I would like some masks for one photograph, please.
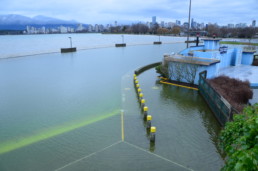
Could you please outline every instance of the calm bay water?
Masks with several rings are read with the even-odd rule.
[[[70,39],[67,37],[72,37],[72,45],[78,49],[89,49],[103,47],[113,47],[117,43],[122,43],[122,35],[96,34],[43,34],[41,35],[22,35],[14,36],[12,35],[0,36],[0,41],[1,53],[0,58],[22,56],[38,54],[47,53],[53,53],[60,52],[60,48],[70,47]],[[128,45],[151,44],[155,41],[159,40],[159,36],[141,35],[124,35],[124,40]],[[161,36],[161,41],[164,43],[183,42],[187,39],[184,37],[175,37]]]
[[[125,48],[110,47],[106,48],[95,48],[102,46],[112,46],[120,41],[122,35],[73,34],[74,45],[81,49],[88,49],[66,54],[57,53],[36,55],[19,58],[0,59],[0,170],[118,170],[219,170],[224,162],[220,155],[216,145],[220,127],[205,103],[196,91],[163,85],[156,82],[157,76],[154,69],[148,71],[139,76],[139,80],[149,107],[149,112],[153,117],[153,123],[157,128],[156,142],[155,146],[150,144],[141,112],[133,86],[133,71],[137,68],[155,62],[161,61],[164,53],[177,52],[185,48],[185,44],[179,43],[156,45],[150,45],[153,41],[157,41],[158,36],[125,36],[125,41],[132,45],[139,44],[150,44],[146,45],[129,46]],[[27,35],[25,36],[2,36],[0,40],[5,40],[6,44],[1,41],[1,58],[28,55],[36,53],[58,52],[60,48],[69,46],[68,35]],[[161,40],[168,43],[181,41],[186,38],[162,37]],[[8,48],[12,45],[12,50]]]

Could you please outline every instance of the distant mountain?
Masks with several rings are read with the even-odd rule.
[[[78,24],[79,22],[72,20],[66,21],[68,20],[63,20],[55,18],[40,15],[38,16],[32,17],[32,18],[20,15],[12,14],[8,14],[10,15],[0,15],[0,30],[7,29],[14,29],[20,30],[24,29],[27,25],[69,25]]]
[[[0,15],[0,25],[12,25],[16,24],[18,25],[27,24],[31,22],[31,18],[20,15],[11,14],[9,15]]]
[[[50,17],[47,17],[45,16],[40,15],[32,18],[32,23],[35,24],[41,24],[39,25],[46,24],[78,24],[78,22],[73,20],[65,21],[67,20],[62,20]]]

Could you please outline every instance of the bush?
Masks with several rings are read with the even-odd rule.
[[[226,76],[220,76],[213,79],[208,80],[208,81],[215,90],[222,96],[236,109],[240,112],[243,110],[245,104],[247,104],[250,98],[251,99],[253,96],[253,92],[251,88],[250,87],[250,83],[247,81],[242,81],[237,79],[233,79]]]
[[[234,122],[227,122],[225,128],[221,131],[220,138],[220,146],[227,155],[226,165],[221,170],[228,171],[234,170],[237,171],[254,171],[258,170],[258,112],[258,103],[253,106],[249,106],[243,109],[243,113],[238,115],[234,115]]]
[[[168,66],[166,65],[164,65],[160,64],[160,65],[155,67],[157,73],[159,73],[162,77],[169,78],[168,70]]]
[[[256,59],[255,61],[254,59],[253,66],[258,66],[258,60]]]
[[[161,71],[161,69],[162,65],[158,65],[160,66],[156,66],[155,69],[156,69],[156,73],[160,74],[163,78],[164,76],[164,75]]]

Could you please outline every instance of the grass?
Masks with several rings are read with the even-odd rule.
[[[221,41],[220,44],[226,44],[239,45],[247,45],[258,46],[258,43],[252,43],[246,42],[242,42],[228,41]]]

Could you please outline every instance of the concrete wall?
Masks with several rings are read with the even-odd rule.
[[[236,48],[234,49],[235,61],[235,65],[233,66],[236,66],[241,65],[242,55],[242,48]]]
[[[205,70],[207,70],[207,78],[212,78],[216,76],[217,76],[218,72],[218,64],[213,64],[209,66],[199,65],[194,65],[197,66],[197,69],[194,81],[194,84],[198,85],[199,77],[199,73]],[[169,65],[170,72],[168,73],[172,74],[169,76],[171,80],[183,82],[190,83],[185,78],[185,77],[187,73],[182,69],[178,70],[178,72],[171,69],[176,67],[174,65],[188,65],[184,63],[173,62],[169,62],[168,67]],[[177,77],[177,74],[179,74],[181,75],[181,79],[180,80],[176,80],[175,77]],[[191,67],[189,64],[187,67]],[[184,68],[186,66],[182,67]]]
[[[217,64],[213,64],[209,66],[199,66],[196,76],[194,83],[194,84],[198,85],[199,77],[199,73],[203,71],[207,70],[207,77],[208,79],[213,78],[217,76],[217,72],[218,68]]]
[[[254,52],[243,52],[241,62],[241,64],[246,65],[252,65],[254,57]]]
[[[218,65],[219,69],[220,69],[231,66],[235,64],[236,58],[235,58],[236,56],[235,49],[229,49],[228,48],[227,53],[220,54],[220,63],[218,64],[219,66]]]
[[[220,46],[220,40],[222,39],[204,39],[204,48],[207,50],[218,50]]]
[[[199,46],[193,46],[187,49],[185,49],[178,53],[185,56],[190,56],[187,54],[191,51],[202,50],[204,50],[204,46],[203,45]]]
[[[194,51],[193,53],[195,54],[193,55],[194,57],[207,58],[216,59],[220,59],[220,55],[219,51],[205,51],[207,52],[199,51]]]

